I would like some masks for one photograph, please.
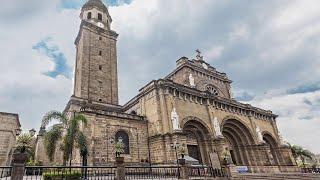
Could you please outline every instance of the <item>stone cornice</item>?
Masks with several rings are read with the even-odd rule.
[[[80,112],[83,113],[88,113],[98,115],[113,117],[124,119],[131,120],[147,122],[146,118],[142,116],[129,114],[120,112],[109,111],[103,110],[92,109],[87,107],[83,107],[85,108],[81,108]]]
[[[227,75],[224,73],[222,73],[217,71],[213,68],[212,67],[209,69],[208,70],[198,66],[193,63],[189,60],[182,60],[184,61],[168,75],[164,78],[166,79],[170,79],[171,76],[182,69],[186,67],[187,67],[194,70],[210,76],[212,76],[220,80],[225,82],[232,83],[232,81],[228,79]]]
[[[83,28],[86,28],[92,31],[95,31],[96,33],[105,34],[107,36],[109,36],[115,39],[116,40],[118,36],[118,35],[115,31],[111,30],[107,30],[99,27],[89,22],[82,20],[81,24],[80,25],[80,29],[77,36],[75,41],[75,45],[77,45],[80,39]]]
[[[122,112],[122,106],[118,105],[108,104],[104,104],[97,102],[89,102],[88,100],[80,98],[81,97],[72,96],[71,97],[64,111],[65,111],[70,108],[71,105],[76,105],[82,107],[89,107],[93,109],[109,111]]]
[[[106,116],[115,117],[132,120],[145,121],[146,121],[146,118],[142,116],[131,114],[124,113],[122,107],[118,105],[104,104],[106,105],[99,104],[95,104],[95,102],[88,102],[83,99],[76,97],[73,96],[69,101],[64,111],[65,112],[69,109],[71,105],[75,105],[80,107],[80,112],[84,113],[88,113]]]
[[[274,120],[277,116],[270,111],[255,107],[249,104],[244,104],[234,100],[218,96],[214,96],[211,94],[197,90],[197,89],[178,84],[170,80],[164,79],[160,79],[155,81],[155,80],[148,83],[145,87],[140,90],[140,93],[123,106],[124,110],[127,110],[139,102],[139,99],[152,90],[156,88],[160,88],[165,90],[166,94],[171,94],[179,98],[206,105],[211,105],[218,109],[231,112],[232,113],[247,116],[252,116],[258,119],[269,120]],[[200,99],[200,102],[197,100]]]

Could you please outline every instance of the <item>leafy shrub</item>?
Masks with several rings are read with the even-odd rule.
[[[50,172],[51,173],[44,173],[43,175],[43,179],[46,180],[63,180],[61,179],[70,180],[80,180],[81,178],[81,172],[77,171],[68,171],[68,170],[62,173],[60,172],[58,173],[59,172],[54,173]]]

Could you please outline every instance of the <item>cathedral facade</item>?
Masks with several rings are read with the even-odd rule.
[[[233,99],[231,89],[231,81],[226,74],[218,71],[204,60],[199,50],[195,58],[182,57],[176,61],[176,68],[164,78],[152,81],[140,89],[138,94],[123,106],[118,104],[117,47],[116,48],[118,34],[111,29],[112,19],[106,6],[99,0],[89,0],[82,8],[80,16],[82,21],[78,35],[75,42],[77,52],[76,57],[74,92],[64,111],[71,116],[74,112],[80,112],[88,118],[88,126],[83,128],[89,144],[88,165],[112,165],[115,161],[114,143],[120,140],[125,143],[124,157],[127,164],[144,165],[142,164],[162,165],[175,164],[180,155],[176,152],[176,148],[185,149],[186,157],[195,160],[200,164],[209,166],[220,167],[227,163],[231,163],[238,166],[246,166],[253,172],[278,171],[290,171],[295,165],[290,149],[284,145],[276,124],[277,116],[270,111],[261,109],[250,105],[241,103]],[[76,164],[81,162],[79,155],[75,154],[72,161]]]

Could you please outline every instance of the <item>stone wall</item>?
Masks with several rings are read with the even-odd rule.
[[[246,146],[241,146],[242,142],[238,142],[239,147],[232,147],[239,152],[236,158],[252,168],[274,164],[274,158],[278,158],[278,162],[283,164],[284,159],[289,159],[287,164],[292,163],[285,153],[281,152],[277,149],[273,151],[267,144],[262,144],[255,129],[259,127],[262,135],[267,133],[273,139],[276,145],[274,148],[282,148],[275,119],[276,116],[271,112],[240,103],[233,100],[209,96],[196,90],[188,88],[184,86],[179,86],[169,81],[161,80],[151,82],[140,90],[140,94],[123,107],[127,112],[136,111],[139,115],[147,117],[149,124],[149,134],[151,158],[153,164],[168,164],[175,163],[176,159],[175,151],[170,145],[176,142],[183,144],[187,144],[186,135],[184,131],[184,127],[189,121],[193,120],[202,125],[202,129],[197,129],[206,135],[200,140],[199,149],[204,163],[209,164],[209,158],[212,154],[217,153],[220,159],[225,152],[231,146],[224,137],[221,141],[216,135],[213,119],[217,118],[222,132],[224,125],[228,120],[234,120],[243,125],[243,130],[247,132],[247,138],[252,139]],[[179,124],[182,130],[178,134],[173,129],[171,114],[174,107],[179,117]],[[272,157],[271,152],[275,154],[276,157]]]
[[[4,166],[12,164],[11,163],[12,156],[13,152],[13,148],[15,144],[16,140],[16,137],[17,129],[20,129],[20,125],[19,118],[17,114],[6,113],[0,112],[0,125],[1,123],[0,130],[0,166]]]
[[[114,144],[116,140],[114,135],[119,131],[123,131],[128,134],[129,140],[130,154],[124,154],[121,156],[125,157],[125,162],[128,164],[136,164],[142,162],[149,161],[148,146],[148,141],[147,122],[143,120],[129,119],[122,118],[113,116],[107,116],[93,113],[89,113],[83,112],[88,120],[88,126],[83,128],[84,132],[88,138],[89,146],[89,156],[88,163],[94,165],[112,165],[115,161],[115,153]]]
[[[212,67],[210,65],[208,69],[204,69],[201,64],[201,63],[195,60],[190,61],[188,60],[180,60],[180,63],[179,63],[177,68],[169,75],[166,78],[173,80],[176,83],[191,87],[189,76],[192,75],[192,76],[194,80],[194,85],[196,85],[192,88],[195,88],[201,91],[206,91],[207,89],[206,90],[207,85],[211,85],[212,86],[218,91],[218,95],[222,97],[228,98],[232,98],[231,91],[231,87],[230,85],[232,81],[230,81],[227,77],[225,73],[221,73],[216,70]]]

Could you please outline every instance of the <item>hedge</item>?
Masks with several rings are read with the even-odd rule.
[[[43,179],[46,180],[63,180],[61,179],[66,180],[80,180],[81,178],[81,172],[77,171],[64,171],[66,172],[61,172],[57,173],[59,172],[51,173],[53,172],[47,173],[43,173]]]

